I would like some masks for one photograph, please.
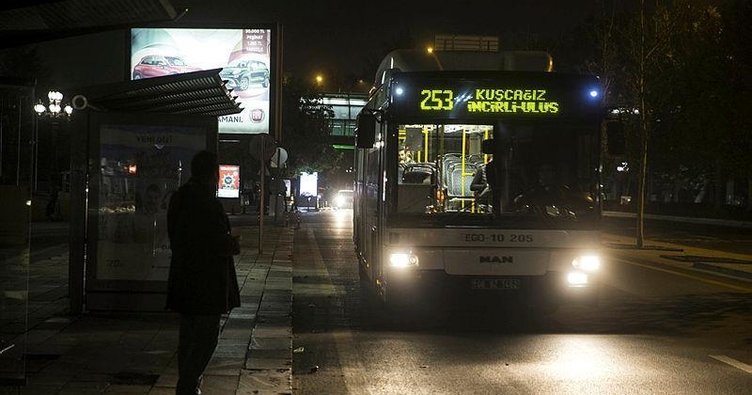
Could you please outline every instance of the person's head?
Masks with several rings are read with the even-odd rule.
[[[412,156],[410,152],[403,148],[398,151],[399,161],[401,163],[408,163],[412,162]]]
[[[216,154],[208,151],[199,151],[193,158],[191,162],[191,173],[192,177],[203,182],[212,183],[216,186],[218,182],[218,172],[219,168]]]

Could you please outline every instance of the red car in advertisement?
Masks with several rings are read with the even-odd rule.
[[[142,58],[133,68],[133,80],[138,79],[162,76],[189,72],[201,70],[200,68],[188,66],[182,58],[175,56],[149,55]]]

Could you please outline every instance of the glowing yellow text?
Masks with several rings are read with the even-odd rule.
[[[559,111],[559,103],[554,101],[547,101],[547,91],[542,89],[476,89],[471,100],[467,100],[467,111],[478,113],[530,113],[557,114]]]
[[[426,89],[421,91],[421,96],[422,98],[420,106],[421,110],[438,110],[451,111],[454,106],[454,94],[452,90]]]
[[[450,111],[463,108],[458,106],[463,105],[468,113],[513,113],[536,114],[558,114],[560,110],[560,102],[549,100],[547,89],[502,89],[478,88],[468,93],[456,96],[454,90],[444,89],[424,89],[420,91],[421,96],[420,109],[424,111]]]

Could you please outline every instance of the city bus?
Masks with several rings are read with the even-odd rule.
[[[509,300],[549,309],[569,300],[595,301],[601,260],[599,233],[601,215],[600,188],[600,132],[604,114],[601,85],[595,76],[551,72],[550,57],[537,69],[510,70],[509,63],[523,65],[535,62],[510,62],[508,53],[446,53],[422,54],[417,52],[394,51],[384,59],[377,75],[379,84],[358,116],[356,135],[353,235],[362,285],[374,290],[390,306],[408,306],[420,298],[476,296],[486,300],[502,301]]]

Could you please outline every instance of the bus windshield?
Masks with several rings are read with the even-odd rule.
[[[597,165],[598,145],[590,125],[534,121],[514,120],[482,125],[454,124],[400,124],[397,131],[397,151],[393,159],[396,169],[392,220],[397,222],[408,221],[418,226],[492,224],[501,226],[575,228],[592,226],[596,218]]]

